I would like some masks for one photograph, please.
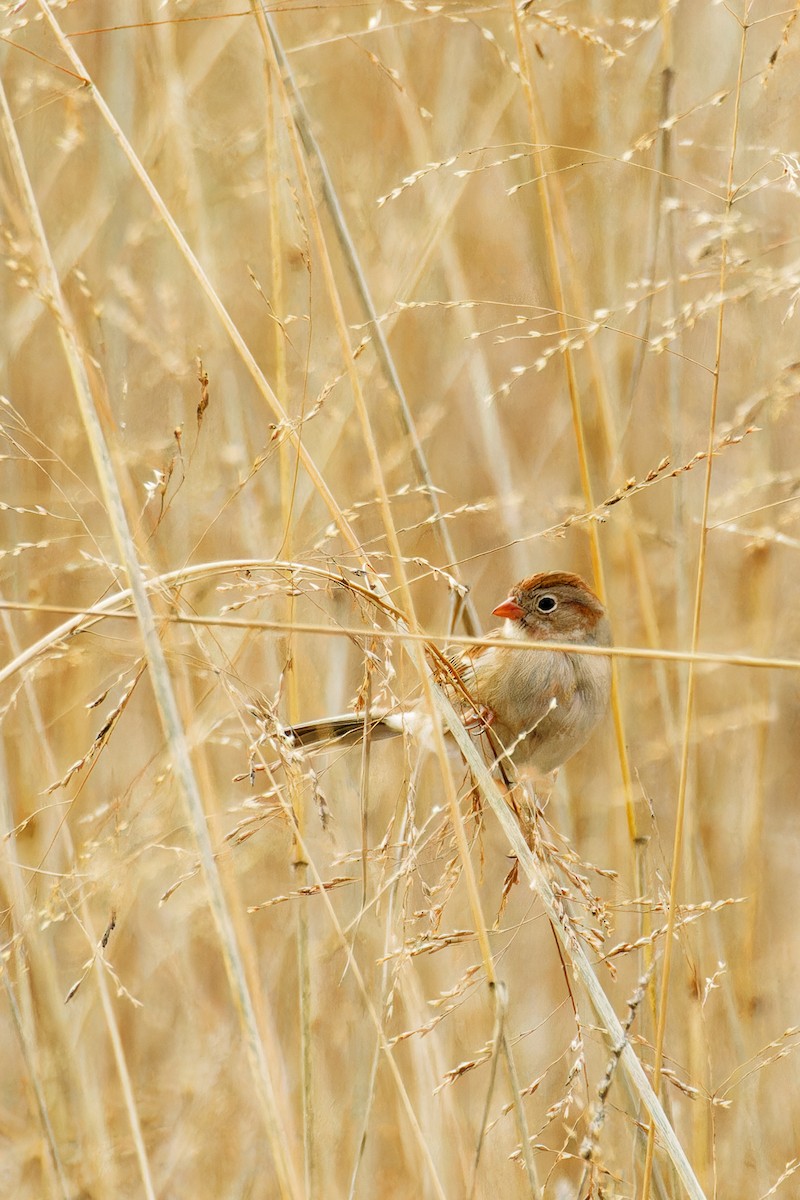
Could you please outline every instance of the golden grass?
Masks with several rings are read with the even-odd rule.
[[[219,1197],[790,1197],[797,1188],[799,946],[795,919],[798,620],[797,248],[800,21],[781,5],[391,5],[32,0],[4,9],[0,97],[2,229],[2,721],[0,1193],[18,1198]],[[474,638],[515,579],[548,568],[581,571],[606,595],[616,639],[614,715],[562,774],[535,825],[510,807],[432,678],[430,649]],[[283,723],[415,696],[436,713],[434,747],[378,743],[299,757],[280,736]],[[444,751],[448,726],[463,758]]]

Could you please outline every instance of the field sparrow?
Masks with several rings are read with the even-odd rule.
[[[459,680],[448,687],[466,725],[482,739],[488,760],[506,754],[519,768],[529,768],[541,775],[548,774],[582,748],[607,708],[612,677],[609,657],[573,653],[562,650],[524,650],[513,647],[476,645],[457,653],[449,660]],[[571,643],[590,646],[610,646],[610,627],[603,604],[579,576],[565,573],[541,573],[522,580],[492,612],[505,621],[487,637],[519,641]],[[358,735],[363,729],[363,716],[347,714],[295,726],[284,731],[293,742],[308,746]],[[383,737],[415,730],[428,714],[397,712],[370,714],[372,736]]]

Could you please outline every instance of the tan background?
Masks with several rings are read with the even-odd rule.
[[[3,596],[7,663],[68,619],[40,606],[88,607],[127,583],[62,339],[71,325],[147,577],[208,564],[191,582],[156,599],[156,611],[276,622],[278,630],[162,625],[161,637],[258,1023],[276,1108],[270,1117],[260,1104],[195,842],[165,740],[134,620],[89,621],[16,664],[3,683],[2,1018],[0,1033],[0,1192],[13,1197],[274,1197],[274,1149],[281,1145],[298,1196],[528,1196],[507,1069],[492,1053],[495,1024],[437,766],[410,747],[373,745],[366,787],[359,749],[307,761],[291,793],[283,771],[248,773],[262,748],[253,705],[293,720],[346,709],[364,681],[365,648],[373,650],[372,700],[414,694],[417,671],[395,642],[336,636],[336,628],[392,628],[346,586],[369,561],[402,609],[404,573],[420,628],[444,638],[453,614],[448,574],[467,585],[482,627],[516,578],[551,567],[595,577],[590,532],[594,527],[617,645],[690,649],[707,464],[694,456],[727,439],[712,467],[699,648],[727,655],[798,658],[798,272],[800,23],[777,4],[755,4],[744,32],[742,6],[568,3],[551,9],[418,4],[282,6],[273,17],[386,334],[454,552],[436,535],[399,402],[382,366],[310,153],[297,140],[265,27],[243,1],[54,5],[32,0],[3,16],[2,74],[9,115],[1,138]],[[727,1200],[794,1194],[798,1115],[798,674],[724,663],[696,665],[678,900],[718,906],[682,928],[672,959],[664,1101],[704,1190]],[[540,1186],[549,1197],[641,1194],[640,1114],[615,1075],[591,1169],[579,1155],[610,1057],[580,988],[563,969],[542,906],[521,882],[488,937],[508,995],[506,1023]],[[627,809],[612,719],[563,773],[547,816],[583,860],[619,877],[574,867],[607,907],[584,911],[579,883],[566,877],[576,919],[607,931],[606,949],[664,926],[688,689],[685,663],[621,659],[619,700],[632,783]],[[495,924],[510,858],[491,814],[478,830],[463,770],[453,767],[488,928]],[[649,958],[639,949],[598,972],[622,1020]],[[348,548],[296,451],[296,433],[361,545]],[[644,1063],[653,1062],[655,988],[637,1007],[631,1035]],[[340,888],[249,913],[248,907],[345,875]],[[156,189],[206,275],[195,272],[144,183]],[[669,458],[655,482],[607,509],[601,503]],[[237,569],[256,558],[321,569],[329,578],[264,569]],[[286,804],[297,809],[312,867],[299,867]],[[369,811],[367,906],[362,913],[362,800]],[[660,1154],[656,1194],[683,1195]],[[208,376],[208,404],[198,428],[198,356]],[[589,494],[576,451],[577,409],[585,438]],[[627,813],[634,809],[641,845],[638,882]],[[379,468],[369,452],[355,382],[359,383]],[[410,1032],[385,1057],[370,1008],[386,1039]],[[240,346],[246,345],[269,385],[259,388]],[[63,298],[47,282],[46,254],[56,262]],[[60,30],[95,84],[85,87]],[[388,512],[403,558],[390,551]],[[716,430],[709,425],[718,366]]]

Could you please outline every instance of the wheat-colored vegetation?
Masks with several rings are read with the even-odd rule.
[[[800,1189],[798,763],[800,28],[796,7],[765,1],[490,5],[216,0],[25,0],[2,5],[0,163],[2,218],[2,725],[0,1194],[17,1199],[399,1197],[790,1198]],[[280,732],[291,721],[420,698],[443,730],[454,717],[435,680],[435,650],[481,632],[515,580],[547,568],[579,571],[606,596],[619,649],[613,711],[534,817],[532,796],[498,786],[462,733],[462,755],[400,739],[299,754]]]

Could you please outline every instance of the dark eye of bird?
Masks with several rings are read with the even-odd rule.
[[[545,595],[538,598],[536,602],[536,607],[539,612],[544,613],[549,613],[555,610],[557,606],[557,599],[551,595]]]

